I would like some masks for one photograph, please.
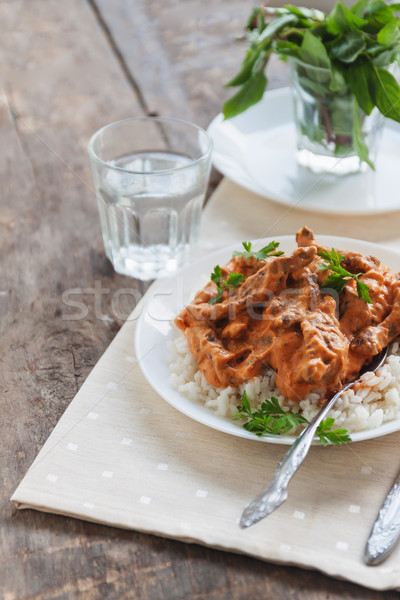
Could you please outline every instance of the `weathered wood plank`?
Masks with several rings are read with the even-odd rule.
[[[111,3],[106,0],[91,0],[96,6],[134,80],[141,90],[149,112],[171,116],[179,116],[195,122],[202,127],[207,127],[212,118],[221,111],[222,102],[234,92],[222,87],[237,70],[243,58],[247,42],[242,38],[243,27],[254,4],[253,0],[224,0],[217,2],[210,0],[187,0],[183,3],[176,0],[167,0],[161,3],[150,0],[121,0]],[[272,59],[269,69],[270,87],[280,87],[288,81],[280,61]]]
[[[98,597],[98,586],[105,583],[105,574],[91,569],[96,553],[84,554],[91,534],[101,541],[110,533],[98,533],[95,526],[82,530],[82,524],[31,513],[23,514],[12,512],[9,497],[78,388],[111,340],[141,293],[141,284],[115,274],[105,260],[86,150],[88,138],[101,124],[130,115],[132,109],[141,114],[140,104],[111,52],[90,7],[79,1],[70,1],[68,11],[56,1],[0,3],[2,42],[0,53],[0,128],[2,143],[0,162],[0,267],[1,271],[0,304],[1,467],[0,596],[6,598],[70,597],[82,587],[85,597]],[[71,289],[78,291],[73,298],[82,302],[87,316],[76,321],[76,310],[65,303]],[[130,306],[112,304],[116,292],[122,288],[131,288]]]
[[[86,151],[87,139],[101,124],[148,111],[184,116],[204,125],[219,111],[224,92],[220,86],[224,70],[236,69],[239,47],[234,39],[250,3],[222,2],[220,7],[209,0],[202,2],[99,2],[101,15],[118,44],[122,56],[116,54],[92,5],[78,0],[61,3],[56,0],[21,0],[0,3],[1,44],[0,51],[0,132],[2,143],[0,158],[0,411],[0,472],[2,492],[0,504],[0,596],[8,600],[123,599],[173,600],[184,598],[218,600],[260,598],[314,600],[352,598],[356,600],[379,600],[383,595],[342,582],[335,582],[320,574],[266,564],[247,558],[196,546],[31,511],[12,511],[9,497],[78,388],[119,327],[145,286],[115,274],[105,261]],[[116,292],[124,287],[132,290],[126,306],[113,303]],[[160,57],[157,78],[151,70],[155,55]],[[131,71],[135,86],[121,64],[121,56]],[[71,305],[71,300],[81,302],[81,308]],[[223,43],[220,31],[229,34]],[[388,592],[387,600],[398,596]],[[81,309],[83,318],[75,319]]]

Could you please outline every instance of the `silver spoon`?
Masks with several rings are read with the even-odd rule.
[[[268,487],[255,498],[245,509],[239,523],[242,528],[246,528],[254,524],[265,517],[276,509],[286,500],[288,495],[287,488],[290,481],[293,476],[297,471],[307,455],[315,435],[318,426],[341,395],[348,389],[358,382],[362,373],[368,371],[375,372],[383,363],[387,357],[388,349],[387,346],[369,362],[362,370],[357,378],[343,386],[321,409],[308,426],[300,434],[278,465],[271,482]]]

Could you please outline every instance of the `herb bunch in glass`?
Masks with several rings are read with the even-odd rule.
[[[328,15],[318,10],[288,5],[282,8],[258,7],[253,10],[246,26],[248,32],[249,44],[241,69],[226,85],[239,87],[237,93],[224,104],[224,117],[230,118],[242,113],[261,99],[267,86],[266,67],[272,52],[290,62],[298,132],[302,145],[309,150],[338,157],[355,156],[374,168],[368,148],[367,125],[368,116],[373,112],[400,122],[400,87],[392,71],[400,56],[400,20],[396,14],[400,9],[400,3],[386,2],[379,0],[360,0],[350,8],[339,1]]]

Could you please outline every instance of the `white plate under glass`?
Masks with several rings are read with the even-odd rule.
[[[400,209],[399,167],[400,163],[400,124],[386,119],[375,164],[375,173],[369,167],[366,172],[340,177],[329,175],[317,175],[297,164],[295,156],[296,140],[291,93],[289,88],[267,91],[260,102],[235,118],[224,121],[222,114],[214,118],[208,129],[214,142],[213,163],[220,172],[243,187],[284,205],[322,213],[345,214],[378,214]]]

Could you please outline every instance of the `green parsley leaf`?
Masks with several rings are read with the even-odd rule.
[[[321,265],[320,269],[324,270],[333,266],[340,266],[340,264],[346,257],[342,255],[335,249],[333,247],[331,251],[322,249],[323,250],[318,251],[318,255],[326,261],[327,261],[328,265]]]
[[[245,242],[247,241],[243,242],[242,243],[242,244],[246,251],[250,252],[251,251],[252,243],[250,242]]]
[[[210,278],[212,282],[216,284],[217,288],[217,295],[212,298],[207,302],[210,304],[215,304],[221,301],[223,295],[224,289],[233,289],[238,287],[241,283],[245,281],[245,278],[243,274],[234,272],[230,273],[227,280],[223,280],[222,270],[220,266],[218,265],[214,267],[214,270],[211,274]]]
[[[223,282],[223,285],[227,288],[237,288],[245,279],[244,275],[241,273],[234,272],[230,273],[226,282]]]
[[[279,246],[279,242],[272,241],[266,246],[259,251],[256,252],[252,251],[252,242],[242,242],[245,251],[234,251],[232,256],[242,256],[246,258],[254,257],[259,260],[263,260],[268,256],[280,256],[285,253],[282,251],[275,251]]]
[[[255,258],[259,260],[265,259],[268,256],[280,256],[284,254],[284,252],[282,251],[275,251],[279,246],[279,242],[272,241],[270,243],[255,254]]]
[[[260,409],[253,412],[250,407],[250,403],[246,392],[244,392],[242,398],[242,404],[237,407],[238,412],[232,419],[237,420],[247,417],[248,421],[242,426],[247,430],[252,432],[259,436],[267,434],[275,434],[273,435],[285,434],[300,424],[307,423],[307,420],[300,414],[289,411],[285,412],[280,406],[277,398],[273,397],[269,400],[265,400],[262,404]]]
[[[222,278],[222,271],[220,266],[218,265],[214,267],[214,270],[210,277],[213,282],[218,286],[219,285]]]
[[[212,298],[207,302],[210,304],[215,304],[221,301],[223,294],[223,288],[221,287],[219,287],[217,291],[217,295]]]
[[[322,445],[325,446],[329,444],[336,445],[340,445],[346,443],[351,442],[351,439],[346,429],[340,429],[332,430],[334,423],[334,418],[328,418],[320,422],[316,432],[318,436]]]
[[[373,303],[369,295],[369,286],[360,280],[359,277],[363,275],[362,273],[353,274],[339,264],[346,258],[333,248],[330,253],[328,250],[322,250],[318,251],[318,255],[326,261],[319,266],[319,270],[331,270],[332,272],[328,277],[322,286],[322,288],[329,288],[334,290],[339,294],[342,292],[346,284],[350,281],[355,280],[356,284],[357,293],[359,297],[369,303]]]
[[[234,415],[233,420],[247,419],[243,426],[246,430],[255,434],[260,437],[268,434],[277,435],[286,434],[300,425],[308,425],[309,421],[299,413],[283,410],[277,398],[273,396],[270,400],[266,399],[258,410],[252,411],[247,393],[245,391],[242,396],[242,401],[241,405],[237,406],[238,413]],[[339,429],[333,430],[334,418],[327,418],[321,422],[317,429],[316,434],[324,447],[328,444],[339,445],[352,441],[346,429]]]
[[[358,296],[364,300],[368,303],[372,303],[372,301],[369,295],[369,289],[368,285],[358,279],[358,276],[356,276],[356,284]]]

